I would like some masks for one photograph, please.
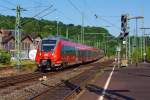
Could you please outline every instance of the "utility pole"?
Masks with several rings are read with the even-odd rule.
[[[24,9],[19,6],[21,5],[17,5],[16,9],[12,9],[12,10],[16,10],[16,18],[15,31],[15,46],[16,54],[17,68],[19,69],[20,68],[21,60],[21,35],[20,28],[21,30],[20,21],[20,12],[22,11],[26,11]]]

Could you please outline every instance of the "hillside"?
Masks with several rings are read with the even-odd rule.
[[[25,17],[21,18],[21,22],[22,28],[24,32],[32,34],[32,33],[41,34],[42,36],[46,36],[50,34],[56,34],[56,28],[57,22],[55,21],[51,21],[43,19],[39,20],[34,18],[30,18]],[[68,27],[70,36],[78,34],[82,33],[81,32],[81,26],[79,25],[70,24],[68,25],[64,24],[61,22],[59,22],[59,32],[61,35],[65,35],[67,27]],[[15,16],[8,16],[0,15],[0,28],[7,29],[14,29],[15,27]],[[104,33],[108,34],[109,33],[105,28],[99,27],[95,27],[85,26],[85,33]]]
[[[21,27],[22,31],[28,34],[37,34],[43,36],[41,37],[45,37],[49,35],[55,35],[57,32],[57,22],[55,21],[51,21],[43,19],[40,20],[33,18],[22,17],[21,20]],[[107,29],[101,27],[89,26],[85,26],[84,28],[84,32],[87,33],[92,33],[90,34],[85,34],[85,43],[89,45],[96,46],[100,47],[104,49],[105,47],[106,37],[105,39],[104,35],[111,36]],[[70,39],[77,41],[81,34],[81,25],[67,24],[69,25],[64,24],[63,22],[59,22],[59,34],[63,36],[66,36],[66,31],[68,27],[69,40]],[[0,29],[15,29],[15,16],[8,16],[0,15]],[[113,42],[110,44],[108,44],[108,47],[112,47],[109,49],[112,49],[114,51],[116,43],[117,42]],[[94,33],[102,33],[105,35],[99,34],[91,34]],[[99,41],[99,45],[98,43]]]

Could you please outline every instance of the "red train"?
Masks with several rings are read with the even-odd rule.
[[[98,49],[88,46],[78,43],[73,42],[63,38],[54,36],[55,37],[49,37],[42,40],[41,44],[37,50],[36,59],[35,59],[38,64],[38,69],[43,72],[43,71],[54,68],[62,68],[66,67],[70,65],[78,64],[93,61],[102,58],[104,54],[103,51],[103,50]]]

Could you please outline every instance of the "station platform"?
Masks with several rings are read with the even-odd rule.
[[[94,81],[88,84],[87,85],[85,91],[83,91],[80,95],[77,100],[150,100],[150,64],[148,63],[140,63],[142,64],[138,64],[138,66],[133,65],[129,65],[128,67],[119,68],[114,65],[114,67],[106,70],[100,75],[95,78]]]

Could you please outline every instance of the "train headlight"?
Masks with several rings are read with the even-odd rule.
[[[39,55],[41,56],[42,54],[40,51]]]
[[[54,56],[54,53],[52,53],[52,56]]]
[[[52,55],[55,60],[56,58],[56,56],[53,52]]]

